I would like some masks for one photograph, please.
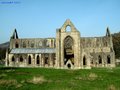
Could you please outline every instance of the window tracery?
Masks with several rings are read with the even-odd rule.
[[[69,35],[68,38],[67,36],[64,42],[65,44],[65,49],[72,49],[73,44],[73,40]]]

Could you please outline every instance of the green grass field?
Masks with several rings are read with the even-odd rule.
[[[120,90],[120,69],[119,67],[111,69],[103,68],[95,68],[88,70],[82,69],[84,70],[67,70],[42,68],[14,68],[0,67],[0,90],[17,90],[15,89],[22,90]]]

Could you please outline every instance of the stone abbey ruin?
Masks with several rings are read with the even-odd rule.
[[[74,69],[89,69],[92,67],[115,67],[115,55],[113,47],[112,37],[110,33],[109,28],[107,28],[106,33],[106,35],[102,37],[81,37],[80,33],[69,19],[67,19],[63,25],[62,26],[62,27],[56,30],[56,37],[54,38],[19,38],[17,32],[17,30],[15,29],[12,36],[10,38],[10,44],[9,49],[6,53],[6,66],[15,67],[39,67],[58,68],[65,69],[69,68]],[[67,27],[70,27],[71,30],[69,31],[66,30]]]

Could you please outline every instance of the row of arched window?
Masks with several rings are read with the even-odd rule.
[[[21,55],[19,60],[21,61],[19,62],[23,62],[23,57]],[[14,63],[15,60],[14,56],[12,56],[12,60]]]
[[[48,40],[46,40],[45,43],[46,47],[47,47],[51,46],[49,44],[50,44]],[[38,44],[40,48],[41,47],[44,45],[42,41],[41,40]],[[54,41],[55,40],[51,39],[51,45],[53,48],[54,46]],[[15,48],[19,48],[19,45],[17,41],[15,44]],[[34,48],[35,44],[34,46],[34,42],[31,42],[30,47],[33,48]],[[23,46],[22,44],[23,48],[26,48],[26,42],[23,42]]]
[[[39,55],[37,55],[36,62],[36,64],[40,64],[40,59]],[[28,59],[28,64],[31,64],[32,62],[31,56],[29,54]],[[22,62],[23,62],[23,58],[24,57],[20,56],[19,61]],[[15,58],[16,57],[12,56],[12,62],[15,62]]]
[[[39,55],[37,55],[36,62],[36,64],[40,64],[40,59]],[[30,54],[28,58],[28,64],[31,64],[32,63]]]
[[[101,64],[102,64],[102,58],[99,54],[98,59],[98,63]],[[109,54],[107,57],[107,64],[110,64],[111,63],[110,56]]]
[[[98,64],[102,64],[102,58],[99,54],[98,59]],[[111,59],[109,54],[107,57],[107,64],[110,64],[111,63]],[[85,56],[83,58],[83,65],[87,65],[87,60]],[[91,62],[92,64],[94,63],[92,62]]]

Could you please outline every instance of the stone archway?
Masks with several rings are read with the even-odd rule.
[[[28,64],[31,64],[31,56],[29,54],[28,60]]]
[[[71,36],[67,36],[64,40],[64,64],[65,66],[66,64],[68,68],[72,65],[68,65],[67,64],[68,61],[72,63],[70,64],[74,65],[74,45],[73,38]]]
[[[39,55],[37,55],[36,62],[37,65],[41,64],[40,63],[40,59]]]
[[[83,60],[83,66],[86,66],[87,65],[86,58],[84,55]]]

